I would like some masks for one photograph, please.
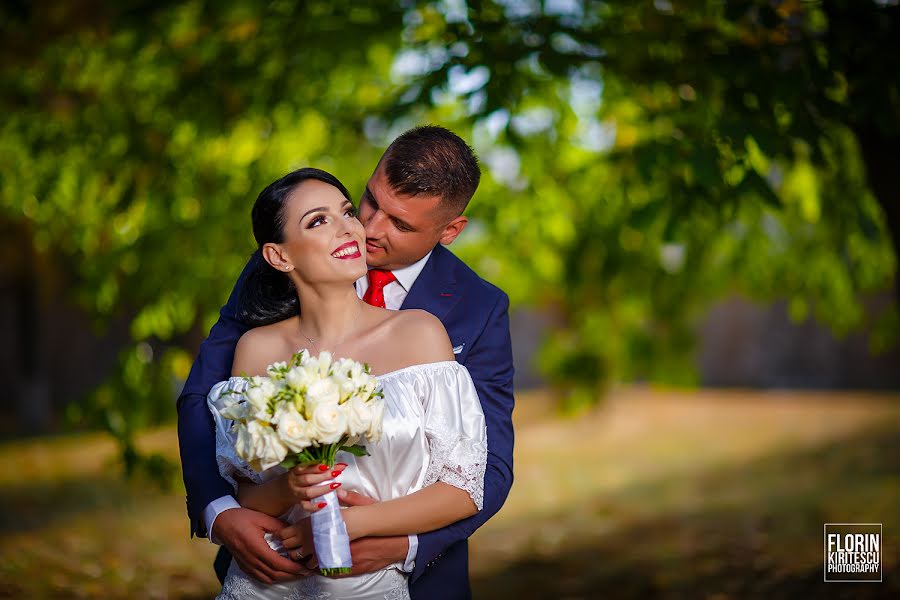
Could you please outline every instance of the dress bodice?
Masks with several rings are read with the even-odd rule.
[[[407,495],[437,481],[442,481],[466,491],[480,510],[483,502],[483,482],[487,456],[485,420],[473,382],[466,368],[454,361],[443,361],[410,366],[377,376],[385,401],[382,439],[377,443],[365,443],[369,456],[358,457],[339,451],[336,461],[349,464],[340,477],[344,489],[356,491],[379,500],[386,500]],[[216,424],[217,460],[221,474],[235,486],[237,477],[260,483],[285,471],[282,467],[275,467],[262,473],[254,472],[235,452],[235,435],[231,432],[232,422],[219,413],[228,394],[243,393],[247,384],[244,378],[232,377],[215,385],[208,396],[208,403]],[[323,588],[340,584],[341,598],[351,592],[344,588],[358,578],[363,592],[366,575],[337,580],[318,578]],[[306,515],[297,507],[284,518],[292,522]]]

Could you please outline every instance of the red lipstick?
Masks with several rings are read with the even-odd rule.
[[[332,252],[332,256],[341,260],[350,259],[361,258],[361,253],[357,241],[352,241],[341,245]],[[353,249],[354,251],[348,254],[340,256],[335,256],[335,254],[349,249]]]

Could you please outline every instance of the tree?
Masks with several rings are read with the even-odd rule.
[[[501,198],[491,218],[494,245],[516,249],[521,256],[505,257],[508,286],[557,306],[564,324],[543,355],[549,371],[572,389],[575,402],[594,401],[597,385],[612,376],[690,379],[691,318],[698,308],[731,289],[766,298],[789,296],[792,315],[801,320],[811,311],[840,334],[856,328],[871,328],[874,349],[889,346],[898,329],[896,305],[875,320],[864,311],[863,294],[890,287],[900,249],[900,190],[893,171],[900,157],[900,45],[900,9],[895,2],[745,0],[741,1],[571,2],[470,2],[465,9],[420,3],[409,35],[419,53],[444,59],[410,82],[418,90],[443,89],[457,98],[467,117],[492,130],[491,143],[515,149],[521,166],[513,180],[519,193]],[[516,217],[504,212],[508,203],[516,203]],[[508,220],[517,218],[525,227],[510,227]],[[476,78],[482,85],[460,85]]]
[[[330,2],[137,2],[109,3],[84,1],[43,5],[7,2],[0,10],[0,80],[4,91],[0,99],[0,218],[24,228],[37,253],[54,266],[63,284],[101,328],[116,317],[130,320],[133,343],[121,355],[118,371],[87,403],[72,407],[77,416],[96,417],[122,444],[131,466],[137,458],[131,441],[137,429],[171,416],[177,380],[186,377],[197,341],[208,329],[254,246],[249,215],[253,200],[262,187],[290,169],[312,163],[332,171],[358,191],[379,156],[364,135],[365,117],[397,103],[389,74],[402,23],[402,9],[389,2],[339,7]]]
[[[100,326],[114,318],[129,320],[133,342],[123,353],[115,376],[74,412],[97,417],[120,441],[131,464],[138,464],[132,441],[136,429],[170,416],[176,383],[187,375],[195,346],[208,329],[253,246],[248,211],[258,190],[291,167],[312,164],[331,170],[357,192],[389,139],[413,123],[438,122],[472,140],[487,169],[470,214],[473,223],[453,249],[509,292],[516,305],[536,304],[552,310],[559,323],[540,360],[575,405],[596,401],[605,382],[623,377],[692,382],[693,319],[713,300],[735,289],[764,298],[787,295],[795,318],[814,313],[840,332],[873,327],[873,345],[884,347],[897,329],[896,306],[873,325],[860,296],[889,286],[896,267],[897,198],[890,171],[898,150],[896,51],[897,6],[887,2],[638,2],[610,1],[354,3],[232,0],[110,4],[85,0],[45,6],[9,2],[0,9],[0,110],[0,218],[22,234]]]

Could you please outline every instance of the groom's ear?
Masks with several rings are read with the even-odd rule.
[[[261,251],[263,257],[269,265],[279,271],[289,271],[294,267],[283,253],[280,247],[273,243],[266,243],[263,247]]]
[[[442,232],[439,242],[444,245],[450,245],[464,229],[468,222],[468,217],[460,215],[446,225]]]

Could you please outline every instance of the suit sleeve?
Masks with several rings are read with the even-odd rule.
[[[177,401],[179,446],[192,535],[207,536],[202,516],[204,508],[215,499],[234,494],[232,486],[220,476],[216,458],[215,426],[212,415],[207,405],[207,396],[214,384],[229,378],[231,371],[237,341],[249,328],[236,317],[242,286],[260,259],[258,251],[250,259],[237,281],[227,302],[220,310],[220,317],[201,346],[184,387]]]
[[[509,304],[508,298],[502,291],[488,318],[484,331],[472,347],[464,363],[474,382],[486,420],[488,454],[484,480],[484,494],[483,507],[477,514],[441,529],[419,535],[415,569],[411,576],[411,582],[419,578],[434,561],[438,560],[445,549],[456,542],[466,539],[495,514],[501,508],[507,497],[513,481],[513,451],[514,435],[512,421],[512,412],[514,404],[513,385],[514,368],[509,328],[508,308]]]

